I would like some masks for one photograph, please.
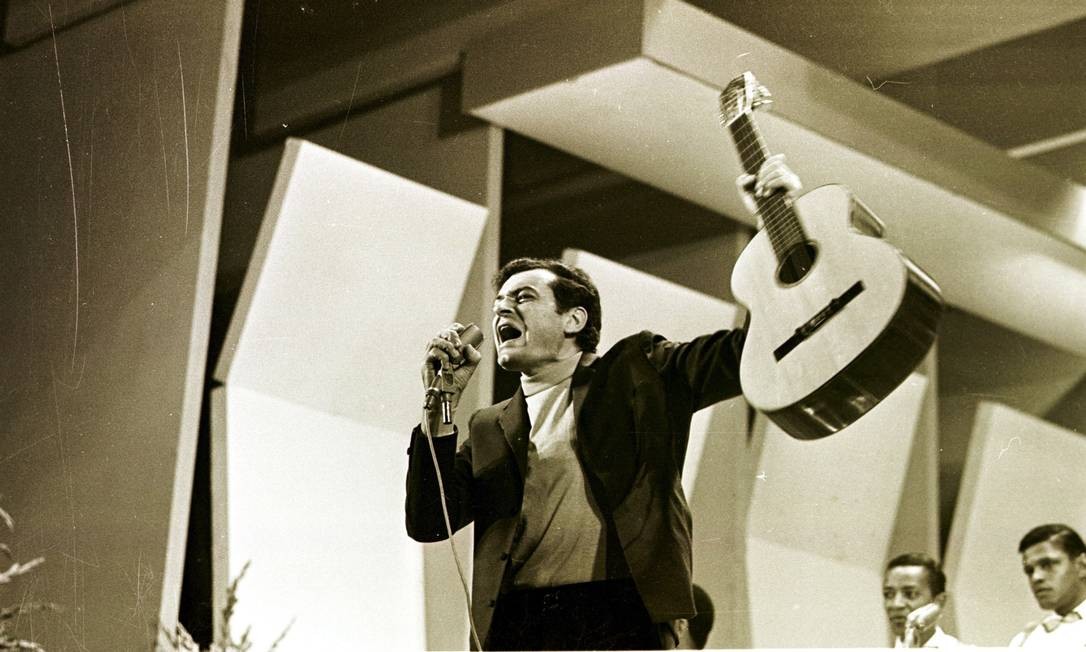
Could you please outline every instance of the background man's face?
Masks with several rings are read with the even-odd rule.
[[[1044,609],[1054,610],[1062,614],[1073,609],[1081,598],[1084,571],[1082,561],[1077,563],[1059,546],[1049,540],[1031,546],[1022,553],[1023,570],[1029,581],[1030,587],[1040,607]]]
[[[929,585],[927,569],[922,566],[898,566],[888,570],[884,578],[883,598],[885,610],[894,635],[900,639],[904,636],[906,617],[912,611],[935,600]]]

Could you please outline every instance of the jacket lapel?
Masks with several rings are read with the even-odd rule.
[[[527,411],[527,404],[523,393],[523,389],[518,387],[517,391],[508,402],[498,419],[498,424],[505,438],[511,449],[522,478],[526,477],[526,466],[530,421]]]
[[[593,354],[584,354],[590,356],[587,360],[583,360],[580,366],[575,371],[571,383],[575,423],[580,424],[580,419],[581,409],[591,381],[594,375],[595,370],[591,365],[597,357]]]

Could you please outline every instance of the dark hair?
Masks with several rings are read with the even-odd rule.
[[[895,557],[887,564],[886,571],[896,567],[913,566],[923,567],[926,571],[928,580],[928,585],[933,598],[945,592],[946,577],[938,562],[928,554],[922,553],[905,553]]]
[[[707,643],[708,636],[714,624],[715,613],[713,603],[707,592],[699,584],[693,584],[694,605],[698,615],[688,620],[689,634],[697,649],[704,649]]]
[[[1086,554],[1086,546],[1077,532],[1065,524],[1057,523],[1039,525],[1033,528],[1021,539],[1018,549],[1018,553],[1024,553],[1026,549],[1034,545],[1050,540],[1064,550],[1071,559],[1077,558],[1079,555]]]
[[[575,341],[582,351],[595,352],[600,339],[601,319],[601,310],[598,290],[588,274],[579,268],[556,259],[523,257],[509,261],[498,271],[493,280],[494,289],[499,289],[512,275],[535,269],[548,270],[558,277],[550,284],[559,312],[565,312],[575,307],[583,307],[588,315],[585,326],[576,336]]]

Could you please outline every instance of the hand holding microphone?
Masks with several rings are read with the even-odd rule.
[[[909,613],[906,619],[903,643],[904,647],[921,647],[920,634],[935,626],[941,611],[941,605],[936,602],[931,602],[916,609]]]
[[[441,423],[448,425],[452,423],[452,415],[460,396],[481,360],[482,356],[477,348],[483,340],[482,332],[475,324],[461,325],[455,322],[429,342],[425,361],[422,367],[422,379],[427,391],[426,409],[429,417],[436,402],[440,402],[442,419]]]

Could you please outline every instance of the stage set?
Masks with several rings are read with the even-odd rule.
[[[464,591],[448,544],[412,541],[404,526],[406,450],[424,400],[418,374],[426,342],[451,321],[481,325],[483,360],[456,415],[463,439],[471,411],[510,396],[518,381],[494,363],[491,277],[507,259],[525,255],[558,257],[589,272],[603,297],[601,350],[644,328],[678,341],[746,323],[748,311],[732,292],[732,271],[759,226],[734,185],[744,168],[719,107],[722,89],[749,70],[773,95],[772,110],[753,114],[768,149],[785,154],[807,190],[844,184],[880,222],[881,235],[934,280],[944,305],[934,342],[879,404],[830,436],[798,438],[739,397],[696,412],[681,482],[693,516],[693,575],[716,605],[709,648],[882,647],[893,644],[881,598],[885,563],[900,552],[925,552],[944,562],[949,596],[941,626],[968,644],[999,647],[1041,614],[1023,576],[1017,541],[1034,525],[1058,521],[1086,531],[1086,177],[1082,74],[1068,82],[1066,104],[1046,105],[1061,80],[1024,72],[1015,89],[985,81],[985,65],[1083,30],[1086,8],[1019,8],[1000,21],[971,3],[943,18],[946,40],[985,20],[988,42],[913,43],[911,61],[893,49],[892,8],[842,1],[862,42],[890,42],[866,56],[812,17],[810,48],[777,42],[773,11],[795,27],[810,5],[780,0],[758,9],[658,0],[409,3],[400,9],[296,3],[280,9],[223,1],[46,2],[6,1],[0,69],[4,319],[0,505],[15,521],[3,538],[14,562],[45,561],[0,587],[0,605],[53,603],[7,620],[8,632],[53,650],[175,650],[178,622],[205,648],[221,634],[230,583],[238,577],[230,625],[235,639],[249,627],[255,650],[278,650],[467,649],[469,632]],[[987,93],[1000,100],[1037,93],[1035,126],[988,139],[961,126],[955,108],[982,103]],[[471,527],[453,537],[470,578]],[[937,91],[960,82],[971,90],[944,109]],[[361,12],[358,25],[329,26],[333,12]],[[1065,46],[1081,74],[1085,44]],[[335,34],[323,48],[305,42],[323,29]]]

